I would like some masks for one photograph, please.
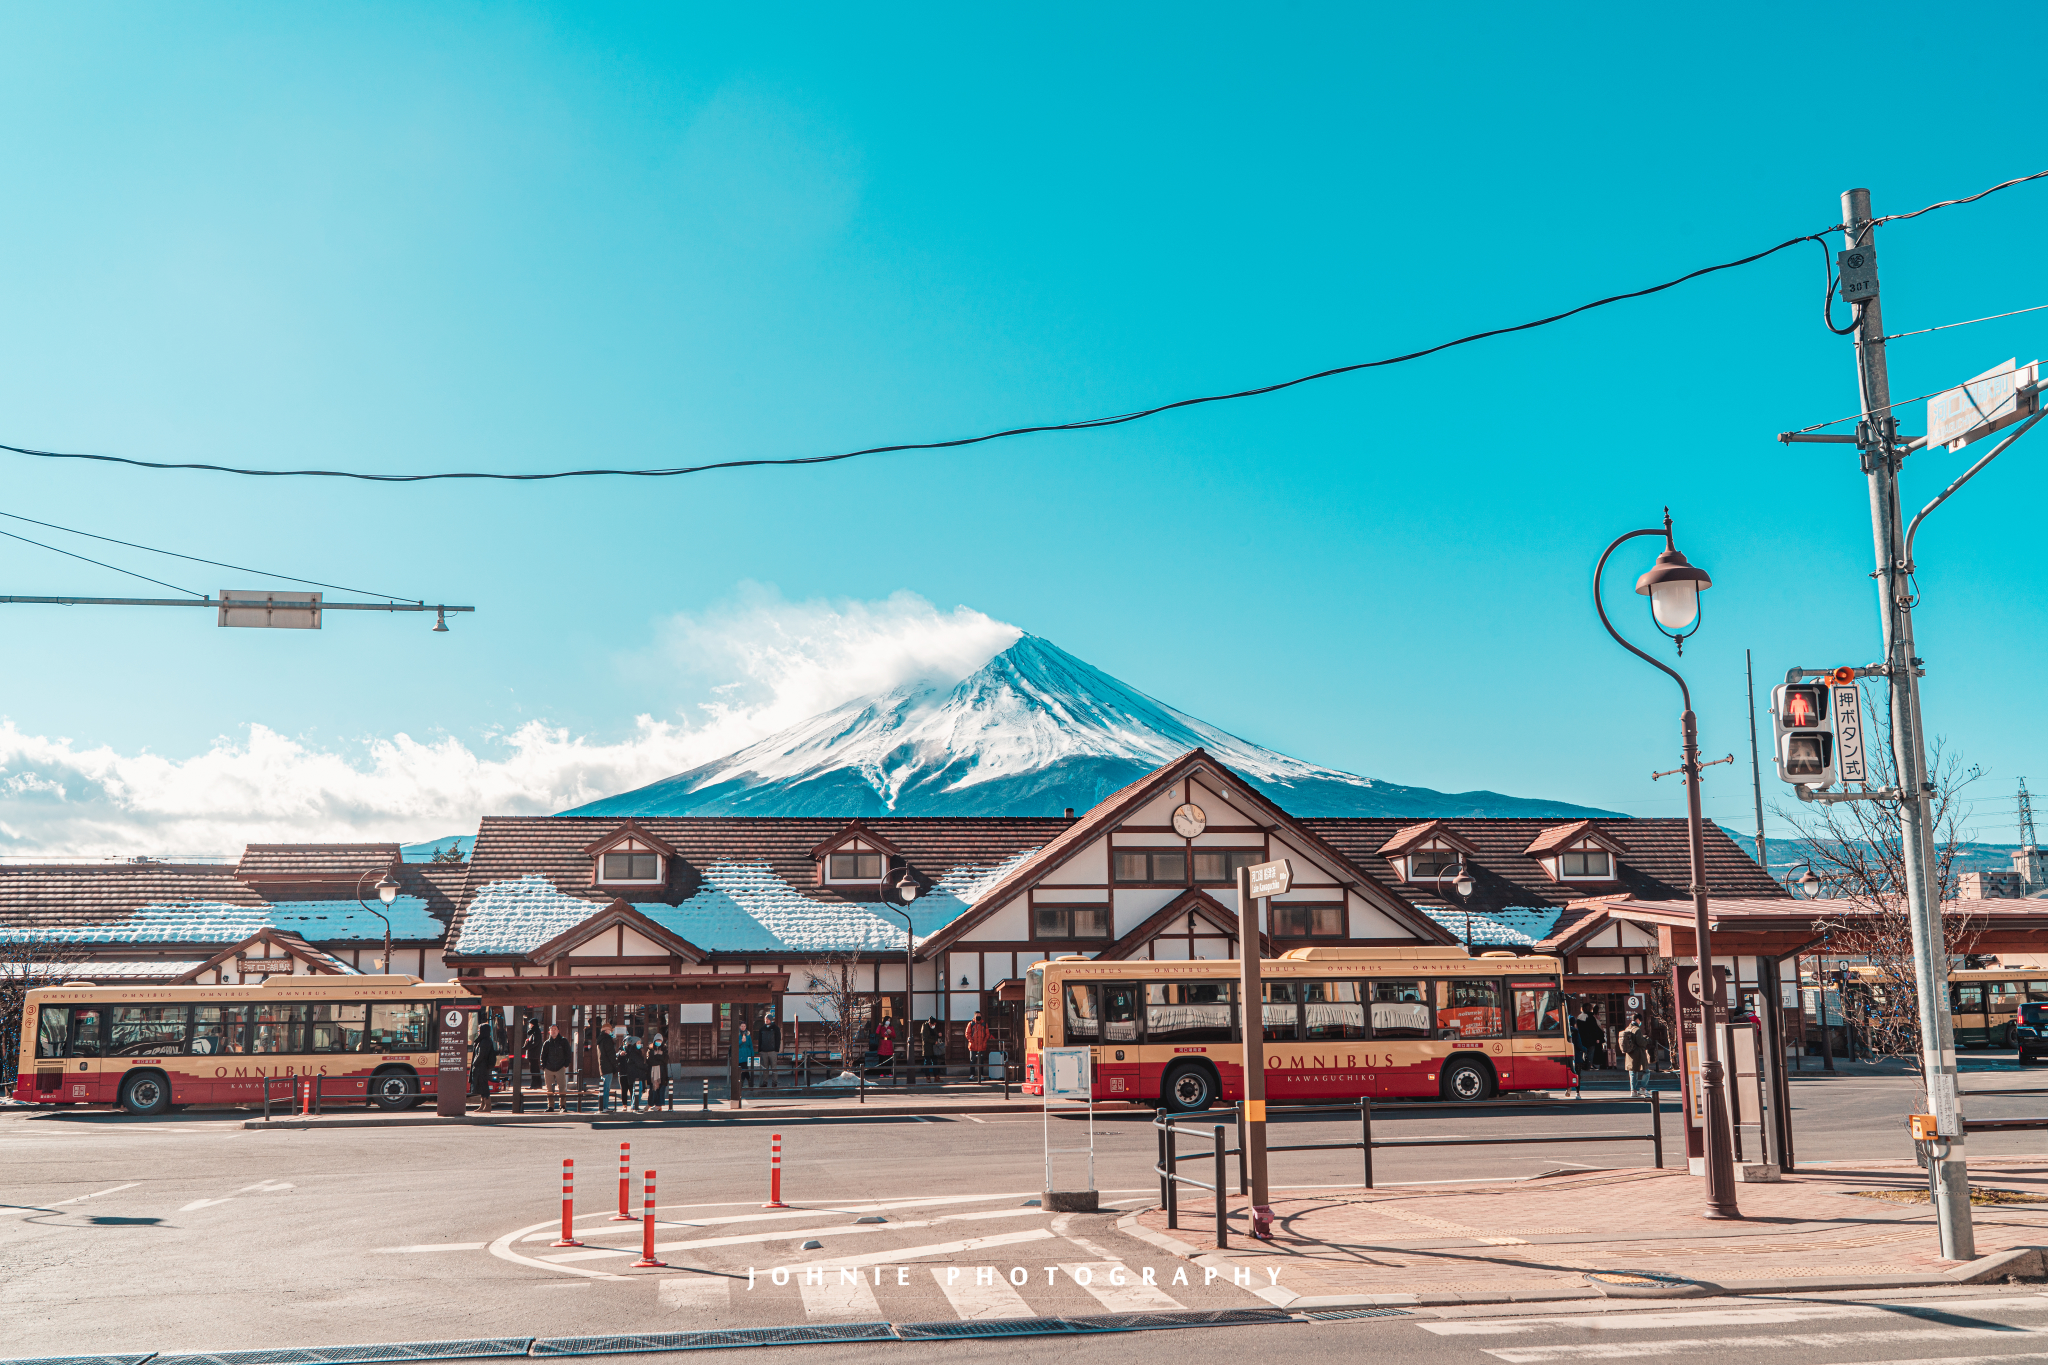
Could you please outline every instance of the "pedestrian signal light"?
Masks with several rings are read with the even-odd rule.
[[[1781,781],[1822,789],[1832,784],[1835,777],[1835,737],[1827,687],[1822,682],[1782,684],[1773,689],[1772,703],[1777,769]]]

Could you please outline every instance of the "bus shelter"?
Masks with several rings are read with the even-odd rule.
[[[478,998],[484,1011],[510,1012],[514,1109],[523,1107],[524,1043],[531,1025],[563,1024],[575,1057],[580,1059],[597,1016],[619,1017],[623,1011],[678,1011],[680,1006],[709,1005],[714,1018],[727,1011],[732,1022],[724,1054],[729,1096],[740,1095],[738,1044],[741,1024],[757,1032],[763,1008],[774,1005],[788,990],[788,973],[719,973],[700,972],[596,976],[482,976],[461,978],[460,984]]]

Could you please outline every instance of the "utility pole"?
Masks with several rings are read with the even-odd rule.
[[[1748,690],[1749,725],[1752,750],[1752,766],[1756,829],[1756,862],[1768,877],[1769,872],[1764,824],[1764,814],[1761,797],[1760,767],[1751,658],[1751,650],[1745,649],[1745,673]]]
[[[1853,291],[1844,279],[1843,298],[1860,306],[1854,335],[1862,415],[1856,441],[1868,482],[1889,693],[1906,900],[1914,952],[1923,1073],[1940,1140],[1928,1144],[1942,1257],[1953,1261],[1975,1258],[1948,986],[1948,961],[1931,835],[1931,785],[1927,780],[1918,684],[1921,661],[1915,654],[1898,477],[1903,452],[1891,410],[1869,190],[1855,188],[1842,194],[1846,269],[1853,264],[1864,272]]]

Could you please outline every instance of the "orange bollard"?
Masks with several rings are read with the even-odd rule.
[[[618,1212],[612,1216],[611,1221],[634,1221],[633,1216],[630,1210],[630,1144],[623,1141],[620,1145],[620,1161],[618,1186],[619,1194],[619,1205]]]
[[[649,1169],[645,1175],[645,1186],[642,1254],[640,1259],[633,1263],[633,1268],[662,1268],[668,1264],[654,1258],[656,1173]]]
[[[299,1083],[301,1105],[300,1110],[301,1116],[311,1116],[311,1081],[302,1078]]]
[[[782,1200],[780,1191],[781,1177],[781,1139],[779,1134],[773,1134],[772,1138],[771,1157],[771,1200],[762,1207],[774,1209],[789,1208]]]
[[[556,1247],[575,1247],[585,1245],[573,1237],[573,1159],[563,1159],[562,1219],[560,1239],[551,1244]]]

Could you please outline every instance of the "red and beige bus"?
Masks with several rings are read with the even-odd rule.
[[[1292,950],[1262,965],[1266,1095],[1272,1101],[1408,1097],[1481,1100],[1503,1091],[1561,1088],[1575,1083],[1558,959],[1489,952],[1473,958],[1461,946],[1417,949],[1316,947]],[[1154,961],[1063,958],[1034,964],[1025,976],[1026,1092],[1041,1093],[1040,1052],[1047,1047],[1089,1046],[1096,1098],[1195,1110],[1243,1098],[1243,1050],[1236,960]]]
[[[274,1096],[288,1098],[276,1079],[320,1076],[323,1103],[357,1099],[390,1110],[407,1109],[437,1088],[436,1002],[472,998],[456,983],[425,983],[411,976],[271,976],[254,986],[103,986],[80,984],[37,988],[27,992],[15,1099],[32,1105],[118,1105],[134,1114],[155,1114],[190,1103],[260,1103],[267,1077]]]

